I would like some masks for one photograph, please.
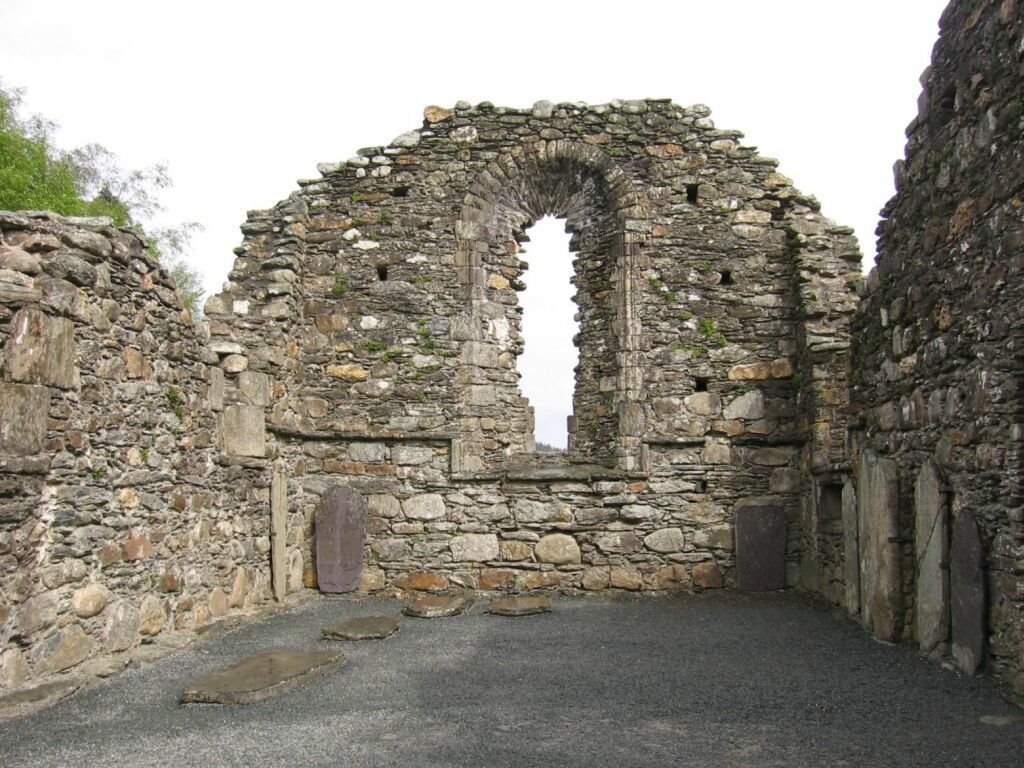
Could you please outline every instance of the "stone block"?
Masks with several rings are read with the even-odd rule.
[[[447,588],[449,583],[447,578],[442,574],[430,571],[419,570],[403,573],[393,580],[393,586],[399,589],[421,591],[441,591]]]
[[[264,457],[266,452],[265,412],[262,407],[243,405],[231,405],[224,408],[220,425],[223,449],[226,454],[235,456]]]
[[[374,541],[371,547],[371,551],[377,560],[383,562],[390,562],[407,560],[412,557],[412,548],[409,540],[402,538],[382,538]]]
[[[44,676],[71,668],[82,662],[94,652],[96,645],[94,640],[86,634],[79,624],[72,624],[60,630],[33,648],[32,654],[36,676]]]
[[[517,576],[515,589],[518,591],[528,591],[536,589],[552,588],[561,586],[565,580],[565,575],[556,571],[544,571],[542,572],[536,572],[522,573]]]
[[[152,595],[147,595],[143,599],[139,609],[139,633],[145,636],[152,636],[158,634],[163,628],[167,619],[162,600]]]
[[[287,498],[287,478],[281,471],[275,471],[272,477],[271,488],[271,577],[274,596],[277,601],[282,602],[287,593],[287,519],[288,515]]]
[[[128,603],[123,601],[115,604],[108,613],[109,617],[106,625],[104,647],[109,652],[118,652],[128,649],[136,642],[139,632],[139,625],[140,621],[138,611]]]
[[[899,637],[902,608],[898,536],[898,476],[894,460],[882,458],[866,450],[861,456],[857,487],[858,544],[860,557],[860,575],[861,619],[881,640],[896,641]]]
[[[765,505],[761,506],[747,506],[737,509],[735,525],[737,587],[745,591],[765,591],[783,589],[786,585],[786,518],[784,510],[776,506]]]
[[[523,541],[511,540],[503,540],[499,542],[499,547],[501,559],[505,561],[521,561],[530,559],[533,553],[533,547],[528,543]]]
[[[922,651],[929,653],[947,640],[949,623],[949,574],[947,568],[949,556],[949,538],[947,505],[938,468],[930,459],[921,466],[915,484],[915,585],[914,620],[915,636]]]
[[[356,364],[333,364],[326,367],[325,372],[327,376],[348,383],[353,383],[365,381],[369,375],[367,370]]]
[[[958,667],[967,674],[975,674],[984,660],[987,636],[986,629],[986,614],[985,551],[974,515],[970,510],[961,510],[954,524],[950,552],[950,581],[952,644],[952,653]]]
[[[496,534],[463,534],[452,539],[450,546],[453,559],[457,562],[485,562],[499,559],[499,546]]]
[[[419,494],[402,502],[402,507],[405,517],[422,520],[440,520],[446,518],[446,509],[443,497],[439,494]]]
[[[727,405],[723,411],[723,418],[731,420],[739,420],[754,421],[763,417],[765,413],[765,407],[764,396],[760,390],[755,389],[742,394]]]
[[[655,531],[644,537],[644,546],[648,549],[660,553],[672,553],[681,551],[685,545],[685,538],[681,528],[664,528]]]
[[[581,562],[581,554],[579,546],[571,535],[555,533],[543,537],[536,543],[535,554],[539,562],[559,565],[566,564],[577,564]]]
[[[245,370],[238,374],[237,385],[247,404],[262,407],[269,406],[272,401],[272,385],[271,378],[265,374],[249,370]]]
[[[395,465],[408,466],[418,466],[430,463],[433,460],[435,453],[433,448],[421,446],[396,445],[391,448],[391,460]]]
[[[847,612],[851,615],[857,616],[860,611],[859,534],[858,528],[856,490],[856,484],[852,479],[848,479],[843,486],[841,501],[842,509],[844,599]]]
[[[612,588],[623,589],[633,591],[640,590],[643,585],[642,577],[639,571],[632,566],[615,566],[610,569],[609,574],[609,584]]]
[[[101,584],[93,583],[77,590],[73,593],[71,603],[73,612],[80,618],[90,618],[102,612],[106,606],[110,596],[109,590]]]
[[[604,534],[598,536],[595,541],[597,548],[603,552],[627,554],[637,552],[641,549],[641,541],[637,535],[631,532],[612,532]]]
[[[210,367],[207,369],[208,381],[208,395],[210,403],[210,408],[215,411],[222,411],[224,407],[225,387],[225,380],[224,371],[218,367]]]
[[[396,517],[401,511],[401,505],[397,498],[389,494],[374,494],[367,497],[367,511],[369,516],[390,519]]]
[[[697,392],[684,398],[684,404],[691,413],[701,416],[714,416],[718,414],[721,409],[721,401],[719,396],[713,392]]]
[[[461,356],[461,362],[465,364],[486,368],[495,368],[499,367],[498,359],[500,348],[496,345],[478,341],[467,341],[463,344]]]
[[[249,591],[249,585],[248,574],[245,568],[237,568],[231,591],[228,600],[230,608],[243,608]]]
[[[516,571],[506,568],[481,569],[479,580],[479,588],[483,590],[504,590],[511,589],[515,583]]]
[[[14,317],[5,350],[7,376],[14,382],[51,385],[62,389],[76,389],[79,385],[79,375],[75,363],[74,324],[65,318],[53,317],[33,308],[21,308]]]
[[[724,581],[722,573],[717,564],[713,561],[699,563],[694,565],[691,572],[693,584],[702,589],[715,589],[724,587]]]
[[[584,569],[581,579],[581,585],[583,589],[591,591],[600,591],[608,588],[610,581],[610,569],[606,567],[593,567]]]
[[[42,450],[45,439],[49,416],[50,392],[46,386],[6,383],[0,383],[0,454],[19,456],[25,456],[38,453]]]
[[[561,505],[555,501],[541,502],[528,499],[520,499],[513,504],[513,515],[518,523],[544,523],[569,520],[570,516],[564,513]]]
[[[692,586],[692,580],[689,572],[684,565],[677,564],[662,566],[654,573],[650,581],[651,588],[659,590],[689,590]]]
[[[724,439],[716,438],[708,438],[701,453],[701,463],[711,465],[722,465],[731,463],[731,451],[729,441]]]
[[[379,463],[384,461],[385,455],[385,447],[383,443],[377,442],[354,442],[349,445],[349,457],[352,461],[368,463]]]
[[[358,588],[364,563],[364,551],[366,523],[366,504],[361,495],[353,489],[341,486],[334,486],[323,495],[317,509],[315,530],[316,548],[317,581],[321,591],[331,593],[354,591]]]
[[[23,603],[17,613],[18,619],[18,629],[21,634],[31,634],[53,625],[57,619],[58,597],[56,592],[46,592],[30,598]]]

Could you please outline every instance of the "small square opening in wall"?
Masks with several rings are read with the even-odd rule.
[[[732,285],[734,282],[732,272],[729,270],[722,270],[721,273],[720,285]]]
[[[702,494],[706,492],[707,488],[707,480],[696,480],[694,491],[697,493]]]
[[[400,186],[392,189],[391,194],[394,197],[407,197],[409,192],[409,187],[405,186]]]
[[[694,382],[694,392],[704,392],[708,391],[709,378],[701,377],[695,377]]]
[[[699,184],[688,184],[686,187],[686,198],[689,203],[694,204],[698,202],[698,198]]]
[[[385,265],[380,265],[376,268],[378,280],[382,281],[386,281],[388,278],[388,267]]]

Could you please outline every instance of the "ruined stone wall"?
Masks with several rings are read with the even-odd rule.
[[[106,674],[129,661],[143,645],[179,644],[198,626],[233,611],[247,609],[268,597],[268,471],[261,459],[236,456],[243,434],[229,428],[226,444],[218,438],[217,418],[230,418],[216,353],[207,348],[202,326],[194,326],[168,277],[132,232],[112,228],[106,219],[66,219],[50,214],[0,214],[0,650],[0,690],[61,672]]]
[[[846,353],[860,257],[850,230],[833,224],[767,160],[740,142],[740,133],[715,129],[706,107],[651,100],[600,105],[539,103],[525,110],[459,103],[453,109],[427,108],[423,127],[330,165],[274,209],[250,213],[228,286],[205,306],[227,386],[240,386],[241,369],[268,377],[271,396],[246,413],[255,429],[267,428],[267,451],[287,487],[289,563],[300,561],[307,586],[315,585],[313,514],[324,491],[335,483],[354,487],[369,499],[366,587],[658,589],[735,584],[734,520],[740,508],[779,505],[788,516],[788,584],[797,581],[801,558],[813,558],[820,545],[809,477],[844,466]],[[580,352],[569,453],[548,458],[533,454],[532,411],[519,390],[516,360],[524,345],[517,293],[527,266],[519,246],[525,229],[546,213],[563,217],[572,235]]]
[[[980,601],[988,668],[1024,688],[1024,505],[1021,454],[1024,431],[1024,356],[1024,231],[1021,193],[1024,176],[1024,98],[1021,63],[1023,25],[1017,0],[954,1],[942,16],[940,40],[924,77],[918,117],[909,125],[906,159],[896,169],[898,193],[883,211],[879,260],[853,329],[855,344],[852,385],[853,443],[860,490],[860,513],[861,556],[883,582],[865,587],[879,600],[873,607],[864,603],[856,567],[850,572],[848,605],[885,637],[916,639],[925,651],[949,653],[951,585],[948,572],[969,561],[970,547],[958,547],[953,531],[978,526],[984,553],[977,566],[985,569],[977,593],[952,578],[952,610]],[[954,654],[970,672],[977,662],[954,639]],[[848,557],[858,549],[856,520],[848,537]]]

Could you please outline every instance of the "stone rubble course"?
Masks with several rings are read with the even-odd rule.
[[[359,617],[347,619],[322,630],[323,637],[332,640],[347,640],[354,641],[372,639],[382,639],[390,636],[399,630],[400,622],[398,618],[387,616],[374,616],[372,617]]]
[[[469,611],[475,601],[471,596],[459,595],[452,596],[438,595],[425,595],[407,603],[402,610],[405,615],[420,618],[442,618],[458,616]]]
[[[260,452],[262,409],[269,401],[249,398],[269,377],[254,371],[236,387],[225,385],[220,354],[209,347],[209,326],[195,324],[176,293],[174,283],[134,233],[113,227],[108,219],[60,217],[49,213],[0,213],[0,692],[107,672],[224,617],[252,613],[270,598],[265,463]],[[292,530],[291,550],[299,558],[301,546]],[[223,425],[245,427],[244,433],[231,429],[224,443]]]
[[[276,650],[255,654],[222,671],[197,679],[186,685],[181,697],[181,704],[247,704],[265,700],[293,690],[313,679],[327,673],[346,661],[345,655],[335,651],[302,651]]]

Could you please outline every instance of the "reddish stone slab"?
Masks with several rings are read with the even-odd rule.
[[[745,591],[767,591],[785,588],[786,519],[784,510],[779,507],[770,505],[740,507],[737,511],[735,524],[737,580],[738,588]]]
[[[334,486],[323,495],[317,511],[315,530],[318,586],[322,592],[333,593],[354,591],[358,588],[363,570],[366,516],[366,505],[362,496],[353,489],[341,486]]]
[[[980,666],[984,657],[986,638],[986,598],[984,565],[985,561],[984,550],[974,515],[968,511],[961,511],[954,526],[950,551],[950,589],[953,656],[958,666],[967,674],[974,674]]]

